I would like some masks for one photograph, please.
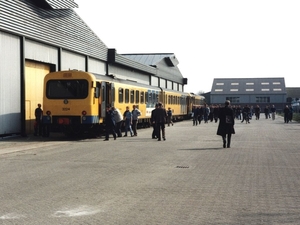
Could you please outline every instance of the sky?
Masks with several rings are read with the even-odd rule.
[[[300,87],[300,0],[294,0],[159,0],[111,0],[107,1],[97,0],[74,0],[79,6],[75,11],[108,48],[115,48],[118,54],[133,53],[174,53],[179,62],[178,67],[183,77],[188,79],[188,83],[185,87],[185,92],[210,92],[214,78],[249,78],[284,77],[286,87]]]

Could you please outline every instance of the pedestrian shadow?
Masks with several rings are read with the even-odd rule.
[[[198,151],[196,150],[201,151],[205,151],[216,150],[220,150],[224,148],[220,147],[218,148],[193,148],[183,149],[179,149],[177,150],[184,151]]]

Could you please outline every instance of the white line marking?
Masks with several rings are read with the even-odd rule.
[[[101,210],[88,206],[80,206],[80,207],[73,209],[69,209],[57,211],[54,213],[54,217],[75,217],[82,216],[93,215],[99,213]]]
[[[1,216],[0,215],[0,219],[4,220],[15,219],[23,218],[26,216],[14,213],[9,213]]]

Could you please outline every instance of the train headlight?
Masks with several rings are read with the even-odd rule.
[[[82,111],[82,115],[85,116],[86,116],[87,112],[86,111]]]
[[[46,113],[49,117],[51,115],[51,111],[47,111]]]

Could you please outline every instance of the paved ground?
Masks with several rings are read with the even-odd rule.
[[[167,140],[159,142],[151,139],[151,129],[139,130],[138,137],[121,138],[114,141],[104,142],[100,139],[86,140],[74,143],[59,136],[55,136],[49,139],[30,136],[26,138],[8,138],[0,140],[0,153],[2,157],[12,159],[17,152],[30,151],[38,152],[41,147],[57,148],[72,143],[74,147],[89,143],[89,146],[99,146],[97,153],[88,149],[89,154],[93,153],[93,159],[101,164],[101,170],[106,172],[100,174],[93,163],[93,168],[101,179],[101,196],[95,195],[90,201],[99,207],[88,221],[82,217],[75,217],[71,220],[57,221],[51,224],[178,224],[233,224],[267,224],[300,224],[300,123],[284,124],[282,117],[277,117],[275,121],[262,118],[258,121],[254,120],[247,124],[236,121],[236,133],[232,138],[232,144],[231,148],[222,149],[221,137],[216,135],[217,123],[211,123],[192,126],[192,121],[184,121],[167,128]],[[0,224],[23,224],[16,221],[6,220],[0,209]],[[82,163],[89,162],[84,168],[91,165],[91,159],[87,160],[88,154],[83,157]],[[59,211],[59,215],[63,217],[67,212]]]

